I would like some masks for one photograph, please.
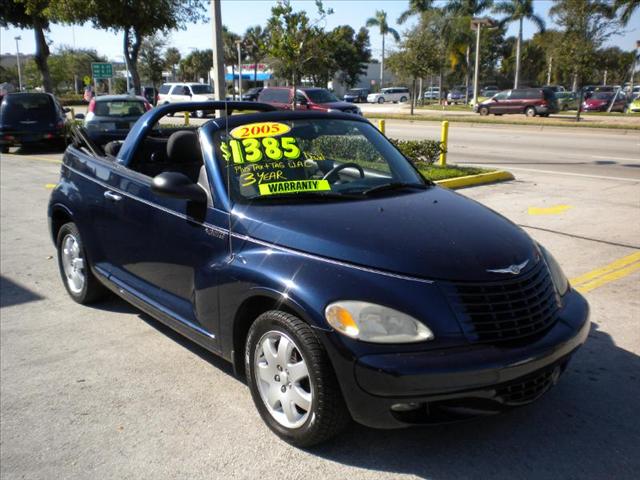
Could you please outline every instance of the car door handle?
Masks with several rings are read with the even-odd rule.
[[[115,202],[120,201],[122,198],[122,196],[118,194],[111,191],[106,191],[105,190],[104,195],[105,198]]]

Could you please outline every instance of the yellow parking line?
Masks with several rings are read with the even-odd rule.
[[[601,286],[629,275],[634,272],[640,270],[640,251],[619,259],[603,267],[599,268],[570,280],[576,290],[585,293]]]
[[[46,185],[45,183],[45,188],[50,189],[51,189],[55,188],[57,184],[51,183],[47,183]]]
[[[10,154],[3,154],[17,159],[24,160],[41,161],[51,163],[60,164],[63,162],[60,160],[46,157],[42,157],[33,155],[29,155],[21,156]]]
[[[528,207],[528,215],[547,215],[560,214],[572,207],[569,205],[557,205],[549,207]]]

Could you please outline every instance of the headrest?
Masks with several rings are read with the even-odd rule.
[[[167,144],[167,153],[168,157],[171,161],[194,162],[202,162],[202,154],[199,141],[198,136],[194,131],[189,131],[183,130],[173,133],[169,138]]]

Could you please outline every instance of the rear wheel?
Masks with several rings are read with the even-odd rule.
[[[385,101],[386,100],[382,97],[380,97],[377,102],[380,104],[383,104]]]
[[[59,269],[63,282],[68,293],[73,300],[81,304],[88,304],[97,300],[103,296],[106,290],[99,282],[92,273],[88,263],[85,250],[78,230],[75,224],[70,222],[63,225],[60,229],[57,238],[57,252]]]
[[[485,106],[481,107],[480,106],[479,113],[482,116],[487,116],[489,113],[489,108]]]
[[[338,434],[349,422],[350,418],[327,354],[316,335],[307,324],[295,316],[281,311],[268,311],[258,317],[251,327],[247,339],[245,357],[248,384],[255,404],[264,422],[281,438],[297,447],[308,447],[322,442]]]
[[[407,98],[408,97],[404,96],[400,98],[400,102],[407,102]]]
[[[535,108],[530,106],[525,109],[525,115],[528,117],[534,117],[536,116],[536,112]]]

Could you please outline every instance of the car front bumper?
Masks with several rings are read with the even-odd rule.
[[[334,349],[329,349],[346,402],[353,418],[361,424],[377,428],[391,428],[444,421],[475,415],[493,413],[534,401],[556,382],[573,354],[586,340],[590,328],[588,304],[579,293],[572,291],[565,296],[565,304],[556,323],[544,336],[525,346],[503,347],[487,344],[409,353],[364,355],[349,362]]]

